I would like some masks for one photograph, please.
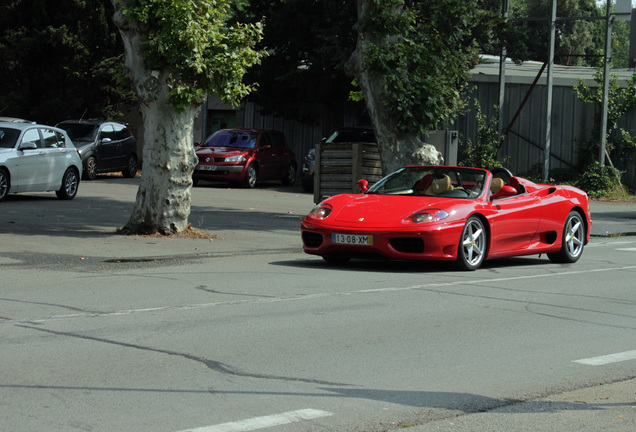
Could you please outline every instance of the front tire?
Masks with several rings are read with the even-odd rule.
[[[562,245],[560,252],[548,253],[548,257],[552,262],[559,263],[574,263],[579,259],[583,251],[586,235],[585,225],[582,216],[576,211],[571,211],[566,219],[563,230]]]
[[[243,181],[243,186],[247,188],[253,188],[256,186],[258,173],[257,167],[253,164],[250,164],[247,168],[244,180]]]
[[[8,194],[10,190],[10,181],[8,173],[4,169],[0,169],[0,201],[4,200]]]
[[[57,197],[63,200],[72,200],[76,195],[78,190],[79,182],[79,176],[77,172],[72,168],[68,168],[64,174],[62,181],[61,187],[56,193]]]
[[[95,180],[97,175],[97,165],[96,158],[91,156],[87,159],[86,164],[86,168],[84,178],[88,180]]]
[[[473,271],[480,267],[485,259],[488,241],[485,227],[482,221],[477,217],[470,217],[464,226],[458,247],[458,251],[457,264],[460,269],[464,270]]]

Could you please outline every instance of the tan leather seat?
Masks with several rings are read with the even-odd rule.
[[[493,178],[490,187],[491,193],[494,194],[498,193],[500,189],[504,186],[504,181],[500,178]]]
[[[450,177],[446,175],[442,176],[444,177],[434,179],[432,184],[429,190],[434,194],[440,194],[444,192],[449,191],[454,189],[451,183]]]

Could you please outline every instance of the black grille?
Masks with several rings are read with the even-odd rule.
[[[391,246],[396,250],[403,253],[424,253],[424,242],[422,238],[415,237],[417,238],[394,238],[390,240]]]
[[[302,233],[303,241],[307,247],[320,247],[323,242],[323,238],[321,234],[306,231]]]

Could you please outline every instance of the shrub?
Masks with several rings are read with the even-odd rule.
[[[471,140],[467,140],[466,145],[460,165],[487,169],[491,169],[497,167],[503,167],[503,165],[497,158],[498,148],[502,138],[497,129],[497,119],[495,118],[488,120],[482,111],[477,100],[475,103],[477,130],[477,143],[473,143]]]
[[[576,182],[576,186],[586,191],[591,198],[600,198],[605,196],[612,190],[621,185],[620,181],[621,173],[620,171],[610,166],[602,165],[598,162],[593,162],[579,177]]]

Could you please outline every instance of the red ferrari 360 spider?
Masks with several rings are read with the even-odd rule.
[[[486,259],[546,253],[551,261],[559,263],[574,263],[579,259],[590,237],[591,221],[587,194],[575,187],[539,184],[512,175],[507,169],[497,168],[490,171],[476,168],[443,166],[407,166],[385,177],[370,188],[364,179],[357,184],[364,194],[342,194],[330,197],[317,205],[302,222],[301,229],[304,252],[319,255],[329,262],[344,262],[352,258],[380,257],[403,260],[439,260],[456,261],[461,269],[476,270]]]

